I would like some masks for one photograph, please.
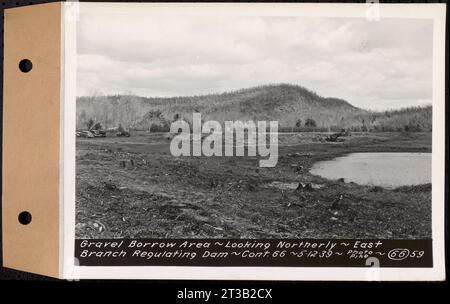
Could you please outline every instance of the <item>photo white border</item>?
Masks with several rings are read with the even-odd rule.
[[[71,280],[84,279],[170,279],[211,280],[296,280],[365,281],[369,280],[392,281],[438,281],[445,280],[445,226],[445,202],[444,198],[445,182],[445,30],[446,8],[445,4],[379,4],[380,18],[424,18],[433,20],[433,120],[432,143],[432,218],[433,268],[399,268],[307,267],[221,267],[139,266],[135,267],[123,266],[108,267],[100,266],[77,266],[74,256],[75,248],[75,156],[76,70],[76,41],[77,11],[74,15],[74,6],[79,5],[80,12],[91,10],[99,10],[113,14],[127,14],[127,10],[132,6],[143,6],[141,12],[147,15],[203,15],[280,16],[327,17],[346,17],[365,18],[372,4],[314,3],[85,3],[63,2],[62,7],[63,68],[62,77],[62,116],[64,127],[61,138],[61,152],[63,156],[63,163],[60,170],[62,175],[61,220],[60,277]]]

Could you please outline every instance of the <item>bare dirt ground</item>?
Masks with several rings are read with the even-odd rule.
[[[76,172],[76,238],[410,238],[431,238],[431,184],[387,189],[327,180],[310,174],[309,170],[313,163],[320,160],[329,159],[351,152],[431,152],[431,133],[365,133],[353,134],[340,143],[330,143],[319,140],[325,135],[316,133],[280,134],[279,162],[275,168],[259,168],[257,157],[173,157],[169,150],[170,141],[162,134],[135,133],[129,138],[110,137],[90,139],[77,139]],[[299,183],[303,183],[304,188],[296,189]]]

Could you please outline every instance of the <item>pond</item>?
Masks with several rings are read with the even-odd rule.
[[[314,175],[333,180],[343,178],[345,182],[352,182],[363,185],[379,186],[386,188],[393,188],[408,185],[415,185],[431,183],[431,153],[378,153],[352,153],[345,156],[326,161],[321,161],[314,164],[310,171]]]

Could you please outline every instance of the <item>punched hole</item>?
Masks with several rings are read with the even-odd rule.
[[[31,61],[28,59],[24,59],[19,62],[19,69],[24,73],[26,73],[32,70],[33,65]]]
[[[26,211],[24,211],[20,213],[18,217],[18,221],[23,225],[27,225],[31,222],[32,218],[32,215],[28,212]]]

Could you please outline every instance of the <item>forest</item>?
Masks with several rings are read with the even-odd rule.
[[[225,93],[186,97],[150,98],[132,95],[86,96],[77,98],[77,109],[76,122],[78,130],[88,129],[93,122],[106,130],[116,130],[119,126],[129,130],[136,130],[154,132],[169,132],[171,122],[181,119],[191,123],[193,112],[202,113],[202,117],[206,120],[215,120],[221,123],[228,120],[239,121],[258,120],[279,121],[279,130],[283,132],[332,131],[342,130],[376,132],[423,132],[432,130],[432,106],[411,107],[377,112],[358,108],[344,100],[336,98],[326,98],[298,85],[280,84],[262,86]]]

